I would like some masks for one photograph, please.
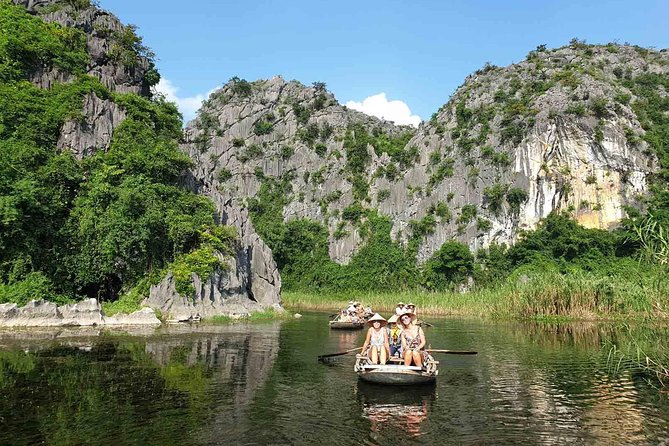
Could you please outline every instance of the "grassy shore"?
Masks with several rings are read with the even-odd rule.
[[[623,274],[616,276],[601,276],[580,272],[566,275],[555,273],[536,274],[529,277],[513,277],[496,287],[465,292],[442,292],[434,293],[418,290],[393,293],[313,293],[301,291],[283,292],[283,304],[286,308],[331,311],[344,308],[349,300],[357,300],[381,313],[390,313],[399,301],[415,303],[422,315],[452,315],[503,318],[564,318],[589,320],[627,318],[667,318],[669,306],[669,282],[664,274],[651,273],[634,277]]]
[[[281,319],[289,319],[294,316],[289,312],[278,312],[271,308],[264,311],[251,313],[250,315],[241,317],[234,317],[221,315],[210,318],[206,318],[203,322],[218,324],[224,324],[240,322],[253,322],[251,323],[270,321]]]

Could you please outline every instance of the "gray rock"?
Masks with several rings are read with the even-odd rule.
[[[115,315],[107,318],[102,314],[100,305],[96,299],[89,299],[73,304],[67,304],[59,307],[54,302],[39,300],[41,301],[32,300],[21,308],[14,304],[0,304],[0,327],[51,327],[86,326],[129,325],[158,325],[162,324],[157,318],[153,309],[146,308],[127,315]]]
[[[160,325],[161,321],[157,317],[154,310],[151,308],[144,308],[130,314],[116,314],[112,316],[104,316],[104,323],[106,326],[123,325]]]
[[[69,120],[63,126],[57,146],[60,150],[70,150],[79,160],[92,155],[99,150],[105,150],[110,146],[113,130],[125,119],[126,113],[112,101],[99,99],[93,92],[84,97],[83,110],[83,120]]]
[[[475,250],[496,243],[514,244],[522,230],[534,229],[539,221],[554,211],[566,211],[586,227],[610,229],[619,224],[626,206],[642,208],[641,197],[648,193],[648,177],[658,170],[658,163],[643,140],[627,140],[631,131],[639,137],[645,133],[631,107],[613,100],[620,92],[632,94],[616,80],[621,66],[636,75],[644,72],[669,73],[669,54],[665,51],[639,51],[629,46],[593,46],[586,50],[568,47],[538,53],[527,60],[504,68],[491,68],[472,74],[430,121],[422,123],[403,149],[418,148],[418,158],[403,168],[378,148],[367,146],[369,160],[362,175],[369,186],[368,198],[359,202],[392,219],[391,237],[405,245],[411,237],[411,223],[424,219],[440,203],[447,205],[453,218],[436,218],[436,225],[419,245],[418,262],[425,261],[448,240],[457,239]],[[241,92],[234,81],[212,94],[186,129],[183,150],[197,163],[192,175],[208,196],[222,196],[218,201],[244,206],[247,199],[256,196],[266,178],[289,183],[288,202],[283,211],[284,221],[302,217],[319,222],[329,229],[329,252],[332,259],[345,264],[365,241],[358,228],[342,218],[342,211],[356,201],[347,164],[346,133],[355,125],[361,125],[369,134],[380,131],[394,137],[411,130],[339,106],[332,94],[278,77],[250,83],[250,91]],[[512,207],[506,195],[496,207],[490,197],[495,186],[523,190],[528,198]],[[436,155],[441,159],[452,158],[452,174],[438,178],[439,162],[433,162]],[[457,221],[465,205],[474,206],[477,215],[469,221]],[[329,136],[318,135],[311,144],[304,138],[312,128],[331,130]],[[606,98],[606,111],[599,117],[593,110],[593,100]],[[458,120],[458,105],[471,115],[466,123]],[[504,115],[514,100],[521,104],[516,112]],[[570,107],[583,106],[585,117],[570,112]],[[382,174],[388,167],[397,171],[396,179]],[[272,122],[268,132],[255,126],[261,122]],[[573,86],[560,80],[571,75],[577,78]],[[299,109],[311,111],[306,120],[297,115]],[[504,134],[515,127],[520,130],[516,138]],[[573,65],[585,68],[570,72]],[[509,96],[500,102],[500,93]],[[382,190],[386,199],[377,198]],[[474,141],[469,148],[465,139]]]
[[[59,307],[59,311],[61,315],[65,325],[97,325],[104,324],[101,307],[97,300],[92,298],[74,304],[70,304]]]
[[[279,311],[283,311],[278,302],[268,299],[268,294],[264,295],[266,302],[261,302],[249,299],[248,278],[244,273],[247,269],[238,269],[238,259],[234,258],[227,259],[229,269],[225,271],[214,271],[206,281],[202,281],[195,273],[192,277],[192,284],[195,292],[190,296],[181,295],[176,289],[175,280],[171,272],[157,285],[151,287],[149,296],[142,304],[159,310],[168,322],[187,322],[222,315],[234,317],[244,317],[256,312],[271,308]]]

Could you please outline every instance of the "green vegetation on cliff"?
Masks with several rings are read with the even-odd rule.
[[[392,183],[418,161],[418,151],[412,153],[407,143],[411,137],[394,139],[397,149],[382,150],[384,140],[363,124],[351,125],[342,137],[346,160],[344,172],[353,187],[351,205],[330,212],[321,202],[323,224],[310,220],[283,220],[283,209],[294,191],[289,181],[271,219],[258,205],[252,211],[253,220],[263,238],[270,228],[301,227],[292,234],[268,243],[275,253],[292,252],[278,263],[290,296],[303,292],[348,293],[359,291],[426,293],[468,290],[476,295],[522,285],[524,297],[511,306],[523,315],[642,311],[660,314],[666,299],[664,288],[655,286],[665,273],[669,257],[669,196],[667,178],[669,138],[666,59],[660,52],[620,45],[592,46],[575,39],[566,47],[551,51],[540,45],[524,62],[505,69],[490,66],[478,71],[430,121],[423,132],[433,137],[422,141],[428,154],[428,184],[406,184],[408,193],[430,196],[450,177],[467,178],[467,197],[478,188],[480,202],[451,203],[453,193],[433,201],[423,215],[408,221],[406,233],[390,237],[392,224],[374,208],[368,194],[376,178],[383,177]],[[586,229],[572,220],[579,212],[598,212],[606,205],[602,202],[573,202],[575,174],[564,164],[544,165],[536,181],[556,182],[561,211],[551,214],[533,231],[522,231],[518,242],[513,247],[494,245],[474,253],[457,240],[448,240],[428,258],[421,255],[424,240],[452,221],[457,227],[456,236],[470,236],[474,225],[479,236],[498,229],[500,221],[519,219],[531,193],[510,169],[517,155],[513,151],[538,125],[572,126],[582,131],[595,152],[618,135],[622,118],[639,122],[644,131],[624,129],[626,150],[641,152],[644,141],[649,146],[643,155],[656,155],[660,165],[648,179],[652,191],[647,197],[637,196],[620,228],[613,231]],[[329,249],[354,229],[362,239],[346,266],[333,263],[328,254]],[[371,146],[377,155],[387,152],[393,163],[376,169],[370,180]],[[602,178],[587,172],[580,181],[589,189],[603,190]],[[381,251],[387,259],[388,277],[378,273],[385,269],[366,256]],[[380,204],[392,195],[383,182],[375,195]],[[391,247],[402,260],[400,265],[378,243]],[[620,188],[633,183],[623,167]],[[545,286],[546,296],[538,291]],[[407,240],[404,245],[393,240]]]
[[[89,59],[83,33],[78,30],[47,23],[29,14],[21,7],[0,1],[0,29],[14,31],[0,33],[0,194],[0,302],[24,303],[31,298],[45,298],[59,303],[91,296],[111,302],[153,273],[167,267],[175,260],[192,271],[218,264],[211,248],[203,255],[200,247],[212,246],[205,229],[213,225],[213,206],[209,201],[186,190],[181,184],[183,173],[193,162],[178,150],[177,142],[181,135],[182,120],[175,106],[160,99],[148,99],[132,93],[121,94],[109,91],[100,81],[84,74]],[[79,161],[69,151],[56,148],[65,121],[86,119],[82,114],[83,99],[88,95],[114,102],[128,115],[114,131],[109,148]],[[34,75],[56,69],[72,79],[44,90],[29,81]],[[144,47],[135,40],[126,50],[141,51]],[[221,236],[226,243],[231,243],[231,236]]]

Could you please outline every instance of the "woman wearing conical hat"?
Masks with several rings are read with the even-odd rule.
[[[367,354],[373,364],[379,364],[379,359],[382,366],[387,362],[387,352],[389,351],[388,336],[387,330],[383,327],[388,323],[385,319],[377,313],[366,322],[370,327],[368,330],[366,338],[362,348],[362,354]]]
[[[404,312],[399,318],[399,324],[402,329],[401,337],[402,349],[404,356],[404,364],[408,366],[413,362],[416,366],[422,367],[422,350],[427,342],[422,328],[414,323],[416,319],[416,315],[409,312]]]

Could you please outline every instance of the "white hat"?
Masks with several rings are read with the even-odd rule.
[[[401,322],[399,323],[405,324],[401,321],[404,316],[409,316],[411,320],[411,322],[415,322],[416,318],[417,318],[416,314],[415,314],[411,312],[404,312],[399,315],[398,320]]]
[[[374,322],[379,321],[383,327],[385,325],[389,322],[379,314],[377,313],[375,313],[367,322],[370,326],[373,325]]]

